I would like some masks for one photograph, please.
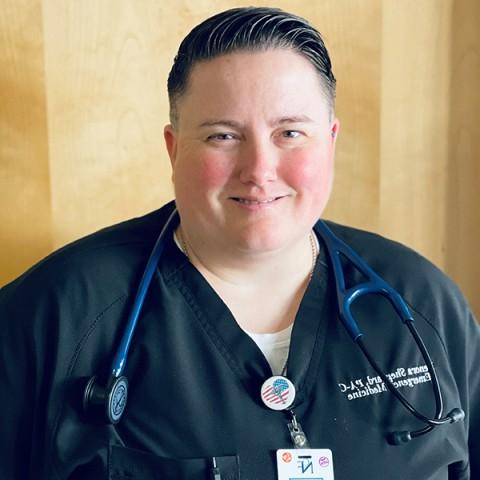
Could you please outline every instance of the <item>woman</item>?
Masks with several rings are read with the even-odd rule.
[[[438,428],[401,446],[390,446],[385,435],[392,430],[419,428],[419,423],[403,409],[349,337],[338,318],[333,273],[317,223],[331,192],[335,146],[339,125],[334,113],[335,82],[328,55],[318,32],[304,20],[276,9],[244,8],[224,12],[201,23],[183,40],[169,78],[171,120],[164,133],[172,168],[178,214],[168,232],[163,253],[148,291],[125,370],[130,382],[129,400],[120,423],[111,426],[91,416],[93,408],[81,411],[85,379],[96,372],[104,383],[114,351],[119,343],[148,254],[175,205],[170,204],[149,215],[97,233],[59,252],[1,291],[3,358],[0,378],[8,393],[2,440],[0,471],[4,478],[156,478],[188,479],[205,478],[278,479],[291,478],[466,479],[479,474],[478,453],[478,421],[479,376],[472,367],[479,358],[479,329],[460,294],[442,274],[414,252],[374,235],[335,225],[330,226],[400,292],[408,302],[441,377],[445,408],[464,407],[465,421]],[[431,388],[432,372],[387,302],[367,298],[355,309],[371,348],[396,389],[402,390],[419,410],[432,417],[435,404]],[[360,274],[346,264],[347,286],[358,283]]]

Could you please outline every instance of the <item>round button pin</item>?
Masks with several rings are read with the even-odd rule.
[[[261,390],[261,399],[267,407],[273,410],[279,410],[277,411],[288,409],[294,402],[296,393],[294,385],[288,378],[281,376],[272,376],[263,383]]]

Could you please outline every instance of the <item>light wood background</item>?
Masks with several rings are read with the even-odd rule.
[[[194,25],[211,14],[243,3],[226,0],[0,0],[0,285],[10,280],[48,253],[70,241],[106,225],[153,210],[172,198],[169,164],[163,143],[162,130],[168,120],[166,78],[179,42]],[[337,221],[372,230],[401,241],[423,253],[458,282],[479,315],[480,311],[478,280],[480,273],[480,209],[478,187],[480,179],[480,3],[476,0],[262,0],[248,0],[248,4],[278,6],[306,17],[322,31],[331,54],[338,82],[337,112],[342,124],[338,147],[334,194],[325,216]]]

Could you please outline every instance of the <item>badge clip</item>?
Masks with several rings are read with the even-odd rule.
[[[292,417],[292,421],[288,423],[288,427],[294,447],[297,449],[306,449],[310,448],[309,443],[307,437],[302,428],[299,422],[297,421],[295,413],[291,410],[290,412]]]

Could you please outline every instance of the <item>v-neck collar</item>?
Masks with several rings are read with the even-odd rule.
[[[167,242],[161,266],[162,273],[176,285],[191,308],[196,318],[230,367],[234,375],[238,377],[247,391],[257,399],[263,381],[272,376],[270,366],[255,342],[241,329],[228,307],[206,280],[174,243],[173,236]],[[328,299],[329,271],[325,253],[325,247],[319,237],[320,251],[310,282],[298,309],[293,328],[287,364],[287,377],[295,384],[297,392],[296,404],[303,402],[307,395],[318,371],[319,360],[324,347],[328,320],[331,316],[331,303]]]

